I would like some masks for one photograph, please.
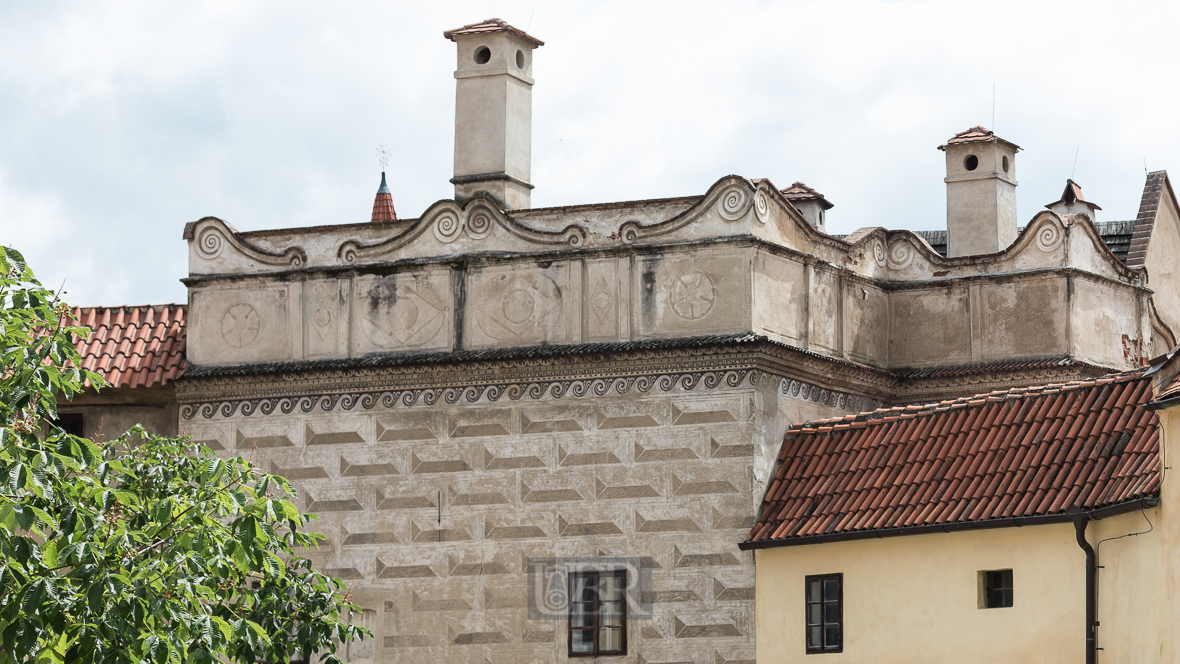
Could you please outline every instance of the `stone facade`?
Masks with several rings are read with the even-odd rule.
[[[806,216],[770,181],[726,176],[697,197],[528,210],[530,88],[535,39],[490,20],[448,34],[458,43],[455,200],[437,201],[416,219],[244,233],[211,216],[189,224],[188,372],[176,385],[180,432],[294,480],[306,510],[319,514],[328,545],[309,554],[331,573],[348,579],[377,639],[349,647],[349,662],[565,662],[568,621],[530,615],[530,561],[557,558],[640,561],[652,582],[637,595],[627,634],[627,662],[718,664],[755,660],[754,559],[737,548],[753,521],[785,429],[795,422],[1130,368],[1174,344],[1180,305],[1157,298],[1146,271],[1116,259],[1088,216],[1040,212],[1016,236],[1013,212],[948,203],[958,232],[988,235],[992,253],[943,258],[918,234],[867,227],[843,239],[816,230],[828,201]],[[948,169],[959,169],[970,145],[947,150]],[[948,195],[978,181],[948,172]],[[1015,186],[1014,174],[995,176],[987,186]]]
[[[1040,213],[1007,250],[988,257],[941,258],[915,233],[868,229],[842,240],[818,233],[769,181],[726,177],[700,197],[615,205],[506,212],[484,199],[439,202],[417,220],[245,234],[212,217],[190,225],[190,370],[178,388],[181,430],[228,454],[242,454],[298,483],[306,509],[318,514],[329,544],[313,554],[324,568],[351,581],[378,640],[353,648],[348,661],[565,661],[568,623],[561,619],[528,619],[529,560],[554,558],[651,559],[650,618],[629,622],[627,662],[753,661],[755,644],[752,557],[736,548],[752,521],[783,433],[790,423],[1007,386],[1083,376],[1141,365],[1161,328],[1142,276],[1112,256],[1087,218]]]

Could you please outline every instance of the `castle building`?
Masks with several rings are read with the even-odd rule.
[[[225,454],[244,455],[297,483],[305,510],[317,513],[328,543],[310,554],[326,572],[349,580],[375,639],[348,647],[348,662],[553,662],[590,655],[622,662],[753,662],[757,643],[754,552],[742,549],[776,470],[784,435],[793,424],[891,407],[1134,370],[1175,344],[1180,308],[1175,259],[1180,239],[1180,211],[1165,172],[1150,173],[1137,220],[1099,224],[1072,181],[1063,199],[1019,226],[1015,202],[1017,146],[977,126],[942,144],[947,167],[947,231],[916,233],[867,226],[844,238],[826,234],[829,200],[800,181],[783,190],[769,180],[728,175],[695,196],[545,208],[530,207],[533,60],[544,43],[496,18],[443,33],[457,46],[454,198],[438,201],[413,218],[398,218],[384,176],[370,222],[249,232],[211,216],[185,226],[189,260],[185,369],[175,381],[176,429]]]

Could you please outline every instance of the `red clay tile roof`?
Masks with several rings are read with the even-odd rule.
[[[89,327],[93,330],[87,338],[78,340],[76,345],[82,357],[82,367],[103,375],[113,387],[148,387],[167,384],[183,375],[187,366],[185,357],[187,312],[184,304],[114,307],[74,307],[71,313],[78,325]]]
[[[1152,379],[1139,370],[1085,381],[1010,390],[920,406],[898,407],[794,426],[788,431],[781,448],[776,473],[764,497],[761,513],[743,548],[850,537],[851,533],[893,534],[900,528],[998,523],[1003,520],[1089,511],[1150,496],[1159,489],[1159,433],[1157,416],[1142,406],[1152,397]]]
[[[513,33],[537,46],[541,46],[545,43],[537,39],[497,18],[491,18],[481,22],[467,25],[461,28],[444,31],[443,36],[453,41],[457,41],[454,37],[461,36],[474,35],[508,31]]]
[[[1167,385],[1162,388],[1156,397],[1156,401],[1162,401],[1174,398],[1180,397],[1180,375],[1176,375]]]
[[[835,206],[830,202],[819,192],[801,182],[796,182],[781,191],[784,197],[793,202],[798,201],[815,200],[819,201],[825,210],[830,209]]]
[[[370,222],[374,223],[397,221],[397,219],[391,195],[386,183],[385,173],[382,171],[381,183],[375,198],[373,209]]]
[[[1020,150],[1019,146],[998,137],[991,131],[981,126],[977,126],[958,133],[937,149],[944,150],[947,146],[954,145],[972,143],[997,141],[1009,144],[1014,148]]]
[[[1058,203],[1067,203],[1082,202],[1092,209],[1102,210],[1101,207],[1084,199],[1080,185],[1076,184],[1072,179],[1067,179],[1065,189],[1059,200],[1044,206],[1047,208]]]

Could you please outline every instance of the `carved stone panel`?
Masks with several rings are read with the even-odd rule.
[[[804,263],[759,251],[754,263],[754,309],[755,323],[762,331],[794,345],[805,345],[807,320],[806,311],[808,293]]]
[[[875,366],[886,366],[888,358],[888,324],[889,308],[888,293],[867,284],[849,281],[843,290],[844,298],[843,317],[844,347],[850,359]]]
[[[620,296],[619,262],[616,258],[597,261],[587,261],[585,265],[585,276],[584,281],[585,295],[583,316],[586,340],[612,340],[627,336],[621,328],[620,319],[625,303]]]
[[[638,261],[637,290],[639,331],[643,335],[683,334],[698,335],[750,330],[750,267],[747,253],[736,253],[730,256],[701,252],[681,254],[666,254],[660,257],[644,258]]]
[[[356,279],[356,320],[353,327],[357,355],[400,351],[449,349],[452,341],[453,295],[450,270],[442,268],[418,272],[407,272],[384,276],[363,275]]]
[[[198,365],[219,365],[293,360],[295,347],[294,339],[299,337],[299,320],[292,320],[291,312],[298,311],[292,301],[292,294],[288,285],[276,285],[264,288],[255,287],[250,290],[192,290],[187,352],[189,362]]]
[[[347,322],[349,286],[347,281],[333,279],[320,281],[307,281],[304,286],[304,325],[306,358],[311,359],[335,357],[346,357],[348,353],[347,340]]]
[[[838,299],[840,287],[840,279],[836,273],[821,269],[812,269],[810,278],[809,311],[809,348],[835,355],[839,354],[838,320],[840,313]]]
[[[890,334],[890,366],[901,368],[944,365],[969,362],[971,350],[971,337],[969,321],[968,293],[966,288],[945,288],[934,290],[918,290],[891,293]]]
[[[470,273],[465,316],[465,345],[472,348],[493,346],[547,343],[569,343],[575,339],[574,322],[577,318],[578,297],[571,285],[573,278],[571,262],[544,262],[483,268]]]

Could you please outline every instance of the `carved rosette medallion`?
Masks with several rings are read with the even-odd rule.
[[[420,346],[435,338],[446,321],[447,305],[436,289],[434,281],[428,278],[416,276],[395,286],[387,282],[372,285],[367,294],[368,306],[362,321],[362,329],[371,343],[382,348],[411,348]]]
[[[316,304],[316,308],[311,317],[314,328],[321,340],[325,339],[335,318],[330,304],[326,298],[320,298]]]
[[[445,209],[434,218],[434,232],[437,239],[442,242],[447,243],[452,242],[458,238],[462,230],[462,225],[459,217],[453,210]]]
[[[718,211],[723,218],[730,221],[736,220],[743,216],[749,208],[751,203],[751,197],[747,189],[739,186],[735,186],[724,191],[719,198],[718,207]]]
[[[492,214],[487,210],[482,208],[478,208],[467,217],[465,225],[465,231],[467,235],[474,239],[484,239],[490,234],[493,224]]]
[[[685,320],[698,320],[707,315],[713,308],[716,297],[716,290],[714,280],[706,273],[699,270],[692,270],[681,274],[674,279],[668,293],[668,301],[671,308],[676,315]]]
[[[1044,252],[1049,252],[1054,250],[1060,246],[1064,239],[1063,229],[1056,224],[1051,222],[1045,222],[1036,232],[1036,241],[1038,249]]]
[[[770,204],[765,192],[759,190],[754,197],[754,207],[757,220],[762,223],[768,223],[770,216]]]
[[[241,349],[250,346],[258,337],[261,327],[260,317],[254,307],[245,303],[239,303],[230,306],[223,315],[221,323],[221,333],[224,340],[231,347]]]
[[[903,240],[892,243],[889,247],[887,258],[888,264],[891,269],[900,270],[908,267],[913,260],[914,256],[914,250],[912,246],[909,242]]]
[[[482,305],[477,314],[477,322],[483,332],[496,339],[516,339],[526,336],[535,329],[549,330],[561,315],[562,302],[560,290],[554,281],[540,274],[524,274],[520,275],[508,275],[489,281],[481,290]]]
[[[196,251],[203,259],[213,259],[220,256],[224,248],[226,241],[225,237],[219,229],[213,226],[206,226],[200,233],[195,244]]]

